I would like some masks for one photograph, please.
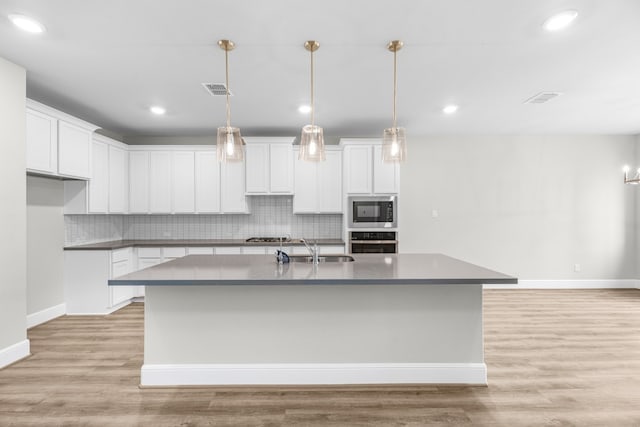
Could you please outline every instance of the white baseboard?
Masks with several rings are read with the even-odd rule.
[[[519,280],[519,284],[513,285],[489,284],[483,285],[483,289],[615,289],[640,288],[640,281],[633,279],[625,279],[623,280]]]
[[[30,328],[66,314],[66,305],[67,304],[64,303],[45,309],[29,315],[27,315],[27,328]]]
[[[127,300],[123,302],[104,311],[98,312],[69,312],[65,314],[72,316],[102,316],[111,314],[116,311],[132,303],[132,300]]]
[[[30,343],[28,339],[22,341],[10,346],[0,350],[0,369],[24,358],[30,355]]]
[[[336,363],[318,364],[294,363],[292,364],[143,364],[141,371],[141,386],[247,385],[289,385],[364,384],[456,384],[487,385],[487,369],[485,363]]]

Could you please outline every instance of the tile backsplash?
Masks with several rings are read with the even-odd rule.
[[[243,239],[256,236],[271,236],[290,235],[294,237],[317,238],[342,238],[342,214],[304,215],[293,215],[292,196],[252,196],[247,198],[250,214],[196,215],[65,215],[65,245],[93,243],[102,241],[126,239]]]

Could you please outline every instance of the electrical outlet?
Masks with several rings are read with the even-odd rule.
[[[433,219],[434,218],[438,218],[439,214],[438,210],[434,209],[433,209],[431,213]]]
[[[581,270],[581,265],[577,263],[575,264],[574,265],[574,272],[580,272]]]
[[[163,237],[171,237],[171,232],[169,231],[163,231]]]

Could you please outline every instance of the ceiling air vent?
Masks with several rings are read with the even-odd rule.
[[[227,89],[224,83],[202,83],[203,87],[213,96],[226,96],[227,92]],[[233,96],[233,92],[229,90],[229,96]]]
[[[545,103],[563,94],[559,92],[541,92],[531,97],[524,101],[524,104],[540,104]]]

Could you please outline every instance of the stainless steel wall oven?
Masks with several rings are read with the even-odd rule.
[[[351,253],[398,253],[398,242],[396,232],[390,231],[351,231],[350,234],[349,248]]]

